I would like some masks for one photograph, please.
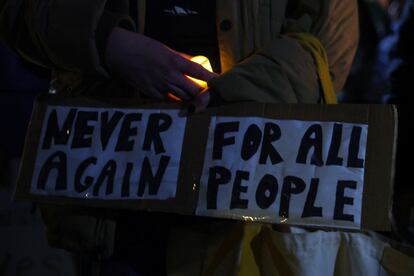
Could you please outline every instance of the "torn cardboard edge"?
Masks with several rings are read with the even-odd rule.
[[[391,227],[389,215],[391,209],[397,129],[397,117],[396,108],[391,105],[329,105],[307,104],[280,104],[240,103],[211,108],[201,113],[188,116],[184,140],[184,144],[180,167],[176,197],[166,200],[115,200],[79,199],[64,197],[48,197],[31,194],[30,189],[34,165],[44,117],[48,105],[106,108],[153,109],[167,108],[172,109],[180,109],[178,104],[149,102],[145,103],[133,103],[127,99],[100,99],[87,97],[61,98],[57,96],[47,96],[39,99],[35,104],[27,134],[15,197],[19,199],[23,199],[45,203],[71,205],[81,205],[106,208],[136,209],[194,215],[197,206],[198,196],[198,189],[203,167],[204,158],[193,159],[193,156],[204,156],[207,142],[210,119],[213,116],[246,117],[259,117],[282,120],[331,121],[349,123],[368,124],[369,129],[365,168],[361,228],[382,231],[389,231]]]

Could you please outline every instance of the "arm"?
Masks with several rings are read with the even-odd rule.
[[[227,102],[252,101],[267,103],[314,103],[318,102],[320,95],[318,79],[314,63],[310,54],[305,51],[294,39],[287,37],[281,36],[259,51],[216,78],[211,79],[208,83],[209,90],[196,98],[193,102],[193,108],[191,112],[198,112],[204,110],[208,105],[212,106],[221,105]]]
[[[107,66],[115,74],[150,97],[154,98],[165,99],[168,92],[172,92],[183,100],[187,100],[199,93],[200,88],[185,77],[184,74],[203,80],[207,80],[215,76],[196,63],[189,61],[160,43],[138,34],[128,31],[134,28],[134,23],[127,16],[115,14],[105,10],[106,0],[1,0],[0,27],[1,37],[13,48],[17,50],[20,54],[36,63],[64,71],[76,72],[85,75],[101,75],[108,76]]]
[[[108,41],[106,55],[106,59],[108,66],[112,72],[131,85],[137,88],[144,94],[152,98],[167,99],[167,93],[172,93],[182,100],[187,101],[198,95],[202,88],[186,77],[185,75],[202,80],[207,81],[216,76],[200,65],[187,59],[183,54],[178,53],[159,42],[146,36],[128,31],[122,28],[117,27],[112,31]]]
[[[109,30],[115,26],[121,24],[127,28],[134,29],[134,23],[125,15],[112,13],[104,10],[106,0],[96,0],[92,1],[80,0],[0,0],[0,38],[21,55],[35,63],[65,71],[79,72],[85,74],[107,74],[100,61],[95,34],[105,36],[109,35]]]
[[[269,41],[252,55],[219,77],[210,81],[209,85],[212,89],[213,93],[217,92],[225,101],[242,101],[248,100],[264,102],[315,103],[320,99],[320,86],[313,58],[296,40],[284,35],[280,35]],[[327,52],[329,69],[335,90],[337,94],[341,89],[349,72],[358,42],[358,19],[357,4],[355,0],[347,1],[334,0],[330,1],[311,2],[314,4],[323,2],[325,5],[307,7],[305,3],[310,1],[298,1],[294,18],[289,18],[284,25],[284,33],[307,32],[317,37]]]
[[[214,92],[218,92],[225,101],[243,101],[270,102],[281,102],[290,103],[301,102],[308,103],[317,102],[319,98],[319,89],[317,76],[312,58],[294,39],[284,36],[280,36],[258,51],[253,55],[240,63],[219,77],[210,81],[209,85]]]

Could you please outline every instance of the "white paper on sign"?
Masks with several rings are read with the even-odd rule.
[[[186,118],[178,116],[178,110],[171,109],[167,110],[138,109],[69,107],[63,106],[48,106],[42,126],[40,141],[38,146],[31,187],[31,194],[50,196],[61,196],[75,198],[85,198],[111,200],[120,199],[153,199],[162,200],[175,197],[186,122]]]
[[[275,120],[263,118],[213,117],[211,121],[200,187],[199,199],[196,214],[204,216],[224,217],[299,225],[332,226],[347,228],[359,228],[361,221],[361,211],[364,180],[364,167],[368,129],[368,125],[347,123],[289,120]]]

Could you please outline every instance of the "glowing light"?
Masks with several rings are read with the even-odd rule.
[[[182,100],[182,99],[169,92],[168,91],[167,95],[169,98],[175,101],[177,101],[181,102]]]
[[[191,58],[190,60],[197,63],[201,65],[206,69],[211,72],[213,72],[213,70],[209,60],[207,57],[200,55],[199,55]],[[207,88],[208,86],[206,82],[202,80],[196,79],[192,77],[185,75],[186,77],[195,83],[200,87],[204,89],[203,90]],[[169,92],[167,95],[169,98],[175,101],[181,101],[183,100]]]
[[[195,57],[191,58],[191,61],[195,62],[201,65],[206,69],[211,72],[213,72],[209,59],[207,57],[199,55],[200,56],[193,56]],[[204,81],[187,76],[186,77],[188,78],[204,89],[207,88],[207,83]]]

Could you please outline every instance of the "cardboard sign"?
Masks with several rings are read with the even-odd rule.
[[[265,119],[257,117],[244,118],[236,117],[212,117],[206,150],[197,211],[197,215],[240,218],[264,218],[272,222],[287,222],[297,225],[331,225],[333,220],[338,225],[360,227],[363,188],[364,184],[364,166],[368,128],[368,124],[351,124],[347,123]]]
[[[186,117],[180,116],[180,107],[176,104],[130,103],[125,100],[81,98],[63,99],[51,96],[37,101],[26,140],[25,150],[15,197],[48,203],[80,205],[111,208],[138,209],[186,214],[299,225],[360,229],[387,230],[391,227],[388,215],[391,206],[396,130],[396,109],[389,105],[312,105],[241,103],[224,106]]]
[[[47,106],[46,114],[43,124],[32,178],[31,189],[32,194],[47,196],[64,196],[74,198],[93,198],[106,200],[113,199],[165,199],[175,197],[186,119],[178,117],[178,110],[151,110],[111,109],[55,106]]]

